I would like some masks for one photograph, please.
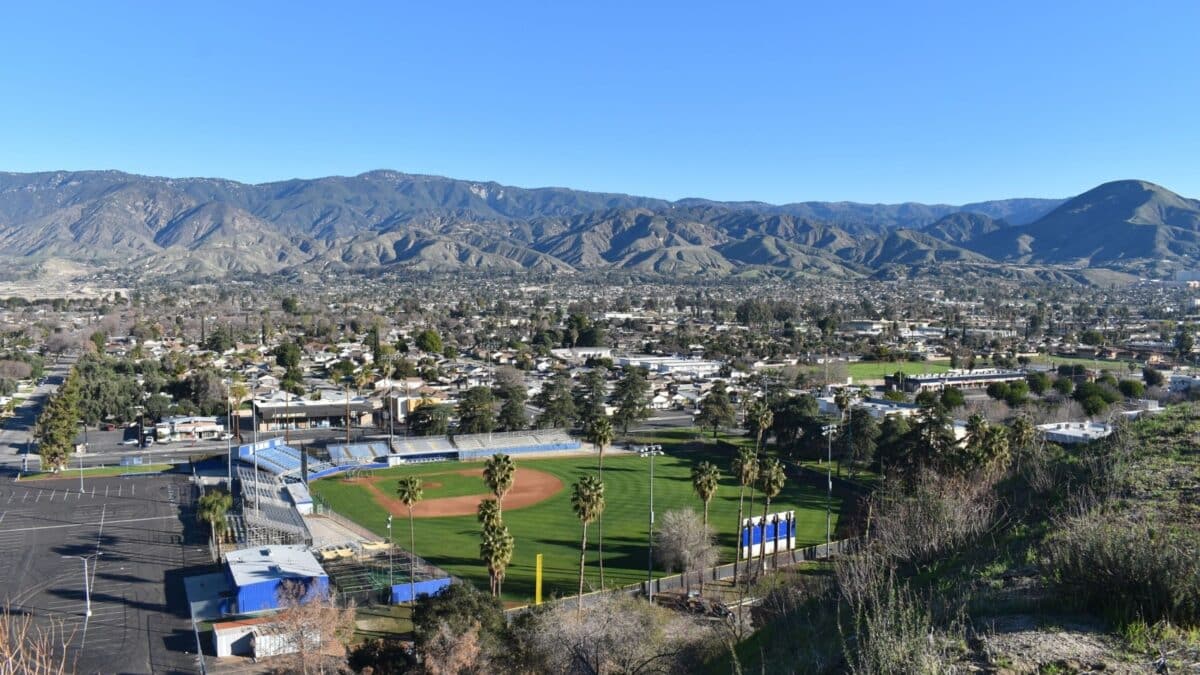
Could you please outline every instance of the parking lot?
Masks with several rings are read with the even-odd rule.
[[[209,561],[206,538],[195,520],[191,484],[181,475],[85,479],[83,493],[77,477],[23,482],[0,481],[0,595],[14,612],[28,614],[43,626],[60,622],[70,639],[68,654],[80,673],[151,673],[196,672],[195,643],[181,584],[188,568],[202,567]],[[83,557],[87,557],[92,616],[87,617]]]

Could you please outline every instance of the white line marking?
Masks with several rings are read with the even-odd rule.
[[[0,530],[0,535],[22,532],[66,528],[95,526],[98,523],[69,523],[65,524],[44,526],[38,526]],[[122,524],[140,522],[163,520],[175,519],[177,516],[158,516],[156,517],[148,517],[108,521],[109,524]]]
[[[106,485],[105,494],[106,499],[108,497],[108,493],[109,487],[110,486]]]
[[[35,503],[36,503],[41,500],[40,499],[41,492],[39,491],[35,499]]]
[[[0,522],[2,522],[7,513],[7,511],[0,513]]]
[[[22,502],[23,504],[25,501],[29,493],[27,490],[23,495]]]

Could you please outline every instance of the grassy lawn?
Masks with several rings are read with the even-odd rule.
[[[355,608],[355,630],[353,642],[358,642],[371,638],[389,638],[401,635],[407,635],[412,632],[411,605],[374,605]]]
[[[848,374],[857,382],[864,380],[877,380],[901,371],[906,375],[933,373],[943,373],[950,369],[947,364],[934,362],[918,362],[904,361],[902,362],[859,362],[847,364]]]
[[[565,488],[551,498],[531,507],[505,510],[505,520],[516,541],[515,553],[505,584],[505,600],[528,603],[533,598],[535,555],[544,554],[544,596],[569,595],[576,591],[581,527],[570,505],[570,484],[597,469],[593,457],[574,458],[516,460],[519,472],[523,466],[553,474],[562,480]],[[604,520],[606,584],[610,586],[633,584],[646,578],[649,486],[649,459],[621,454],[606,457],[604,474],[607,502]],[[478,559],[479,527],[474,516],[417,519],[415,528],[416,552],[453,574],[486,588],[487,572]],[[699,444],[686,456],[655,457],[654,497],[656,514],[686,506],[700,511],[702,505],[693,493],[689,474],[693,463],[709,457],[725,470],[729,461],[713,446]],[[386,513],[360,487],[335,477],[313,482],[310,489],[336,511],[382,536],[386,536]],[[796,509],[800,546],[824,542],[824,491],[790,483],[773,502],[772,510]],[[710,520],[717,530],[723,561],[733,560],[738,493],[734,479],[726,475],[710,507]],[[439,479],[433,475],[478,464],[438,463],[382,470],[375,475],[394,476],[413,474]],[[587,585],[599,586],[596,558],[597,526],[590,526]],[[406,545],[407,525],[401,521],[395,533],[398,544]],[[757,499],[755,512],[761,512],[762,501]]]
[[[134,474],[161,473],[169,471],[176,467],[172,464],[145,464],[128,466],[84,467],[83,472],[85,478],[106,477]],[[48,472],[35,472],[22,475],[20,480],[24,481],[35,480],[65,479],[78,479],[79,473],[79,468],[69,468],[58,473]]]
[[[1084,358],[1054,356],[1050,355],[1039,355],[1030,359],[1032,363],[1057,366],[1062,365],[1081,365],[1087,368],[1097,370],[1109,370],[1119,377],[1129,374],[1128,361],[1103,360]],[[1142,364],[1138,363],[1136,370],[1140,371]]]

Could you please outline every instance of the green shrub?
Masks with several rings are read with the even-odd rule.
[[[1125,622],[1139,620],[1150,622],[1165,620],[1186,625],[1200,624],[1200,532],[1190,523],[1175,525],[1163,523],[1161,517],[1152,514],[1139,519],[1119,518],[1095,510],[1065,520],[1047,540],[1045,550],[1050,578],[1061,588],[1064,597],[1078,602],[1086,608]]]

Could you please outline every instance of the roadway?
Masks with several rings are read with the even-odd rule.
[[[44,377],[35,387],[31,395],[16,407],[12,416],[5,418],[0,429],[0,457],[11,456],[27,452],[31,445],[34,425],[48,398],[58,389],[70,368],[75,362],[75,357],[63,357],[46,369]]]

